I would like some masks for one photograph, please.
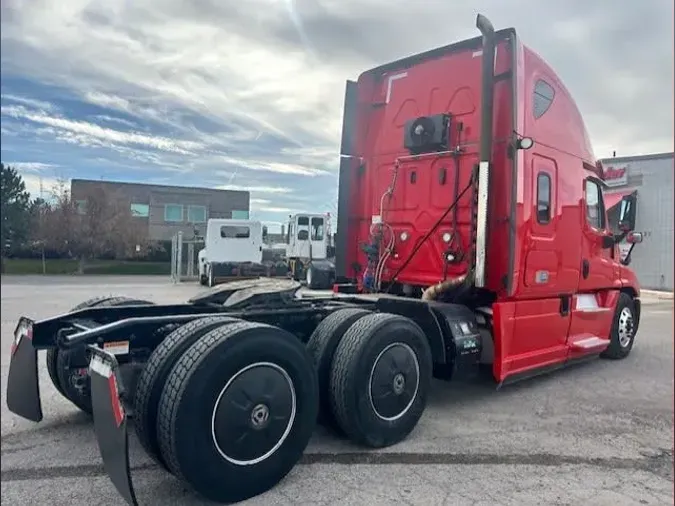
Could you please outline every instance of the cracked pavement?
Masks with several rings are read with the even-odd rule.
[[[673,302],[655,301],[644,305],[641,326],[634,351],[627,360],[615,362],[598,360],[497,390],[486,382],[471,384],[435,383],[426,412],[416,430],[403,443],[381,451],[365,451],[331,435],[319,426],[302,460],[281,484],[267,493],[240,504],[253,505],[441,505],[673,505]],[[19,315],[42,318],[62,312],[89,297],[105,293],[146,298],[160,302],[181,302],[200,290],[196,285],[171,285],[165,278],[113,277],[2,277],[2,432],[1,489],[3,505],[43,504],[64,505],[81,502],[93,505],[123,504],[102,468],[91,422],[58,394],[48,379],[42,351],[39,358],[44,421],[37,425],[14,416],[6,408],[4,387],[8,370],[11,335]],[[150,461],[132,434],[130,444],[134,483],[139,504],[186,505],[207,504]]]

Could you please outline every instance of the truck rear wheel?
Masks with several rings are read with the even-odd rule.
[[[616,360],[623,359],[629,355],[633,346],[638,324],[636,309],[632,297],[625,293],[620,293],[610,333],[610,343],[607,349],[601,353],[601,357]]]
[[[374,448],[386,447],[405,439],[416,426],[425,409],[432,376],[432,358],[429,344],[424,333],[416,323],[406,317],[384,313],[377,313],[362,317],[346,331],[336,350],[330,374],[332,410],[341,429],[354,442]]]
[[[87,367],[71,368],[71,359],[81,350],[60,350],[56,348],[50,348],[46,355],[46,365],[51,380],[57,390],[67,399],[82,411],[90,415],[92,411],[89,376]],[[100,296],[85,301],[72,308],[70,312],[93,307],[109,307],[129,305],[149,305],[154,303],[149,301],[116,296]]]
[[[158,463],[166,469],[166,465],[162,458],[157,439],[157,411],[160,398],[170,372],[174,364],[183,353],[202,336],[216,328],[239,320],[224,317],[210,317],[194,320],[179,327],[169,334],[153,352],[140,374],[136,389],[134,409],[134,424],[137,435],[146,452]]]
[[[216,502],[236,502],[258,495],[270,489],[286,476],[300,458],[312,435],[318,410],[318,388],[316,374],[303,344],[292,335],[272,326],[242,321],[214,329],[192,345],[173,367],[160,399],[158,415],[158,440],[163,458],[173,473],[203,496]]]
[[[308,340],[307,349],[317,372],[320,400],[319,422],[336,431],[341,432],[332,412],[330,400],[330,372],[336,348],[347,330],[358,320],[372,312],[359,308],[349,308],[336,311],[327,316],[316,328]]]

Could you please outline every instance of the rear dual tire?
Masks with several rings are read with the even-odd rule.
[[[308,348],[318,375],[321,401],[320,422],[340,434],[344,434],[356,443],[373,448],[390,446],[404,440],[417,425],[425,408],[432,375],[432,358],[427,338],[418,325],[408,318],[392,314],[375,313],[355,308],[341,310],[331,314],[322,321],[309,339]]]
[[[300,458],[312,435],[318,410],[318,387],[316,374],[303,344],[292,335],[276,327],[244,321],[235,321],[220,325],[197,337],[191,345],[181,353],[174,346],[171,356],[178,357],[168,373],[157,406],[156,439],[160,457],[170,471],[204,497],[219,502],[236,502],[261,494],[276,485],[294,466]],[[168,353],[161,368],[164,372],[171,361]],[[192,339],[184,336],[184,345]],[[158,374],[154,383],[160,384]]]
[[[158,406],[164,387],[168,381],[169,375],[175,363],[190,346],[207,333],[214,329],[238,321],[232,318],[224,317],[210,317],[194,320],[179,327],[169,334],[152,353],[149,359],[139,376],[136,390],[134,408],[135,417],[134,422],[136,433],[142,445],[151,458],[167,470],[167,467],[162,457],[157,439],[157,414]]]

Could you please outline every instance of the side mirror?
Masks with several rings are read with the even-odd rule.
[[[639,232],[629,232],[626,237],[626,241],[630,244],[638,244],[642,242],[643,240],[643,234]]]
[[[620,211],[618,225],[619,230],[625,233],[633,231],[635,229],[636,221],[636,206],[637,200],[635,194],[625,195],[622,199],[620,205]]]
[[[263,226],[262,229],[262,236],[263,238],[267,238],[268,234],[268,230],[267,226]]]

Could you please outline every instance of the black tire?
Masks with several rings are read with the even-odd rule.
[[[71,357],[80,350],[65,351],[53,348],[48,351],[47,358],[47,366],[52,380],[61,394],[73,404],[88,415],[92,415],[92,408],[90,388],[90,381],[87,367],[80,368],[75,370],[70,368]],[[125,297],[105,296],[91,299],[74,307],[71,311],[92,307],[108,307],[134,305],[153,305],[150,301]],[[57,381],[54,380],[53,372]]]
[[[626,358],[631,353],[638,327],[638,320],[636,308],[632,297],[627,294],[622,292],[619,296],[612,324],[610,335],[610,343],[607,349],[601,353],[601,357],[609,359],[618,360]]]
[[[209,287],[214,287],[216,284],[215,276],[211,265],[210,264],[207,268],[207,281],[206,285]]]
[[[300,458],[312,435],[318,410],[318,381],[304,345],[291,334],[273,326],[241,321],[213,330],[196,342],[174,365],[160,400],[158,416],[158,439],[162,455],[172,473],[206,498],[219,502],[236,502],[258,495],[270,489],[286,476]],[[241,460],[250,459],[245,465],[227,460],[216,445],[240,444],[240,435],[233,429],[225,431],[227,425],[214,422],[219,431],[212,430],[212,419],[227,414],[240,416],[245,428],[253,423],[253,413],[264,415],[262,404],[276,403],[266,420],[276,421],[269,429],[277,431],[272,436],[278,448],[272,447],[260,462],[253,462],[258,442],[250,432],[241,446],[226,450]],[[219,401],[231,381],[243,382],[246,378],[257,381],[257,391],[249,384],[246,391],[239,389],[241,399],[229,399],[227,412],[220,412]],[[271,364],[256,371],[245,369],[261,362]],[[295,391],[295,412],[290,410],[292,395]],[[257,434],[271,435],[266,431],[261,430]],[[281,381],[275,388],[274,380]]]
[[[51,348],[47,350],[46,357],[46,364],[49,376],[53,384],[59,393],[65,397],[66,395],[62,387],[57,373],[58,369],[57,361],[58,349],[56,348]],[[71,312],[90,307],[93,307],[105,301],[113,298],[113,296],[99,296],[87,300],[77,305],[70,310]]]
[[[357,320],[371,313],[370,311],[358,308],[348,308],[339,310],[327,316],[316,328],[307,342],[307,350],[317,371],[320,400],[320,406],[318,422],[340,433],[341,430],[332,411],[330,397],[330,373],[334,355],[340,341],[345,333]]]
[[[322,273],[311,264],[310,264],[306,270],[305,275],[306,286],[311,289],[318,289],[322,286],[321,280],[322,282]]]
[[[331,369],[331,409],[343,432],[354,442],[373,448],[390,446],[405,439],[416,426],[425,408],[432,377],[432,358],[429,344],[424,333],[416,323],[406,317],[384,313],[377,313],[362,317],[348,329],[338,345]],[[379,389],[383,393],[373,401],[372,376],[380,379]]]
[[[137,435],[146,452],[161,466],[168,469],[162,457],[157,440],[157,411],[160,398],[171,369],[178,358],[193,344],[201,337],[215,328],[238,320],[224,316],[201,318],[180,326],[168,335],[154,351],[140,374],[136,388],[134,408],[134,424]]]
[[[200,285],[205,286],[207,285],[208,281],[208,279],[206,275],[200,275],[199,282]]]

